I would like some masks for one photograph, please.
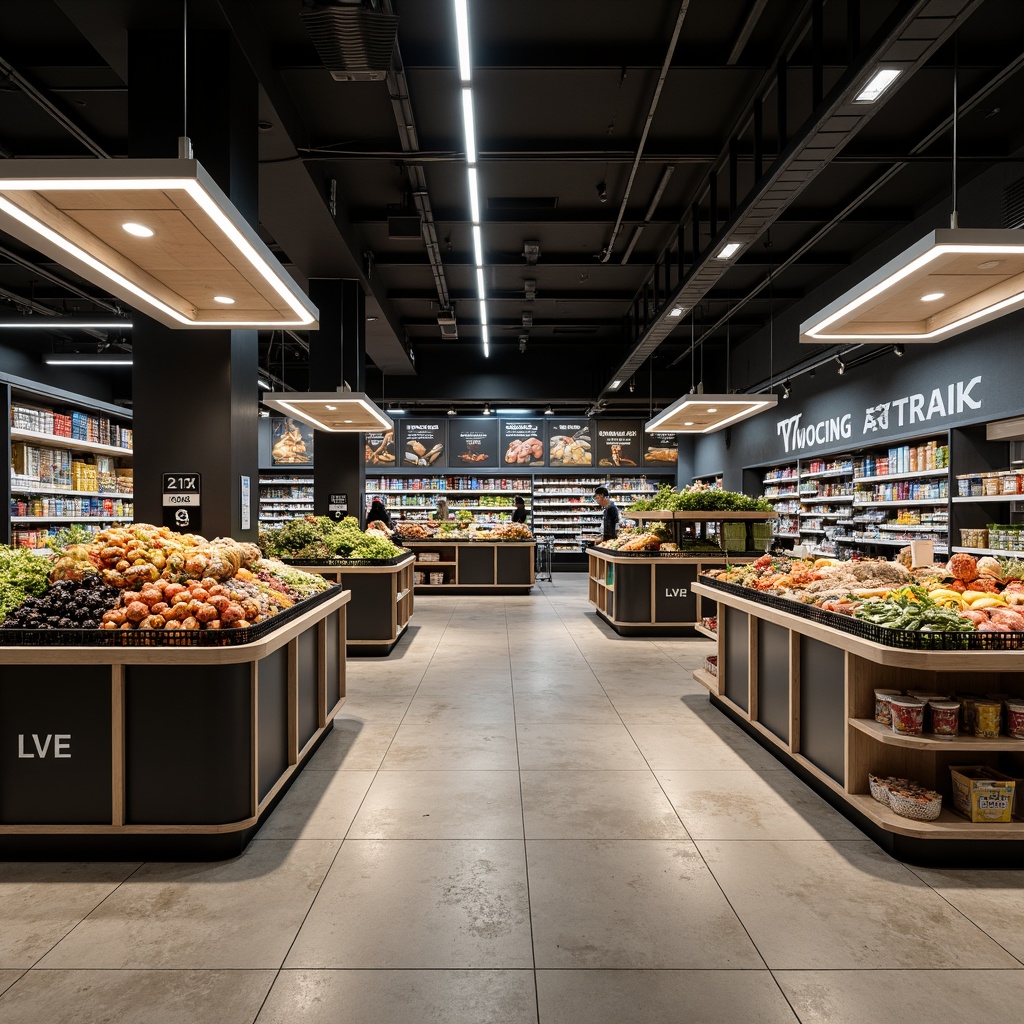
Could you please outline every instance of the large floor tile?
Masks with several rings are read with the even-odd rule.
[[[494,721],[467,720],[458,716],[435,723],[410,721],[400,727],[381,765],[382,769],[419,770],[510,770],[518,767],[514,721],[507,717]]]
[[[301,773],[259,832],[260,839],[343,839],[374,777],[373,771],[310,771]]]
[[[581,722],[621,726],[621,719],[606,696],[600,693],[561,694],[527,693],[517,692],[515,699],[515,717],[517,722],[536,723]]]
[[[292,842],[257,839],[236,859],[215,863],[147,863],[40,961],[40,966],[51,968],[261,969],[280,966],[340,845],[336,842],[310,840]]]
[[[532,966],[525,860],[522,841],[347,841],[343,846],[289,954],[286,966],[297,968],[429,969],[434,968],[527,968]]]
[[[536,1024],[537,1019],[533,973],[526,970],[442,970],[420,971],[396,970],[286,970],[278,977],[256,1024],[339,1024],[343,1022],[382,1024],[482,1024]]]
[[[1024,870],[983,871],[979,870],[942,870],[915,867],[911,869],[943,897],[1024,964]]]
[[[688,835],[657,781],[648,769],[634,771],[522,771],[522,796],[527,839],[688,839]]]
[[[647,768],[647,763],[622,724],[592,724],[570,721],[556,723],[521,723],[518,728],[518,738],[520,765],[523,770],[578,770],[582,769],[633,770]]]
[[[682,1020],[705,1024],[796,1024],[797,1020],[768,971],[696,970],[652,970],[580,971],[540,970],[537,974],[538,1002],[541,1022],[556,1022],[560,1024],[623,1024],[628,1021],[649,1024],[679,1024]]]
[[[764,968],[763,962],[692,843],[685,841],[527,841],[527,850],[537,968],[665,969]]]
[[[514,720],[514,706],[511,689],[499,693],[473,694],[434,694],[424,691],[411,702],[404,720],[406,724],[436,724],[459,719],[495,722],[506,721],[510,723]]]
[[[735,840],[740,839],[861,839],[863,833],[790,772],[779,765],[775,770],[761,772],[711,771],[661,771],[655,772],[668,797],[693,839]]]
[[[725,721],[711,725],[700,719],[686,717],[659,723],[631,718],[623,711],[623,719],[633,739],[653,770],[728,770],[747,771],[770,770],[778,768],[779,762],[761,746],[736,727]]]
[[[771,970],[1014,967],[1021,965],[904,866],[893,860],[869,840],[849,842],[698,842],[699,849]]]
[[[120,863],[10,863],[0,863],[0,969],[29,968],[116,889],[140,865]]]
[[[372,771],[379,767],[398,729],[399,720],[395,719],[383,722],[345,718],[335,718],[333,729],[325,736],[319,747],[307,764],[303,771],[334,771],[341,770]]]
[[[349,832],[349,839],[515,839],[524,836],[519,775],[516,771],[413,771],[387,770],[378,773]]]
[[[1019,1016],[1019,1007],[1024,1004],[1024,972],[946,970],[775,971],[778,982],[803,1024],[931,1024],[938,1020],[976,1024],[1006,1024]]]
[[[0,1024],[107,1024],[114,1021],[125,1024],[250,1024],[263,1002],[275,976],[275,971],[203,970],[186,971],[146,970],[32,970],[0,998]]]
[[[20,978],[24,972],[21,970],[0,970],[0,993],[4,992]]]

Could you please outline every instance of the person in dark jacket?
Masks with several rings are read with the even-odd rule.
[[[370,509],[367,514],[366,521],[368,527],[371,522],[379,521],[383,523],[389,531],[394,531],[394,525],[389,512],[385,505],[385,498],[382,496],[374,496],[372,500]]]
[[[511,518],[512,523],[518,523],[525,524],[527,521],[527,512],[524,500],[522,496],[517,495],[514,499],[515,508]]]
[[[603,486],[597,486],[594,491],[594,499],[603,510],[602,521],[602,540],[610,540],[617,538],[621,516],[619,508],[611,498],[608,488]]]

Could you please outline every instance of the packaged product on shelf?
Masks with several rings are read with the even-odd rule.
[[[953,802],[954,808],[972,822],[1009,823],[1014,810],[1015,782],[1012,778],[986,766],[950,766]]]

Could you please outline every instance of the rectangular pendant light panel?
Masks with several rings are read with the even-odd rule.
[[[172,328],[284,327],[317,329],[318,310],[196,160],[8,160],[0,160],[0,227],[129,304]]]
[[[302,421],[317,430],[328,432],[348,432],[390,430],[394,429],[393,420],[387,415],[364,393],[354,392],[325,392],[319,393],[273,392],[260,396],[261,403],[286,416]]]
[[[683,397],[661,412],[645,425],[646,432],[669,432],[703,434],[711,433],[777,406],[778,398],[775,394],[760,395],[726,395],[690,394]]]
[[[932,232],[800,326],[801,343],[935,343],[1024,307],[1024,230],[994,230],[943,229]]]

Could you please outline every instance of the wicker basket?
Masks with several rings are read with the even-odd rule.
[[[898,815],[915,820],[930,821],[937,819],[941,811],[942,803],[941,795],[930,791],[924,791],[919,795],[930,797],[926,802],[889,791],[889,807]]]
[[[445,573],[440,571],[429,572],[429,583],[432,585],[442,585],[445,581]]]
[[[890,802],[890,795],[889,791],[880,778],[872,774],[868,775],[870,794],[874,799],[885,806],[889,806]]]

